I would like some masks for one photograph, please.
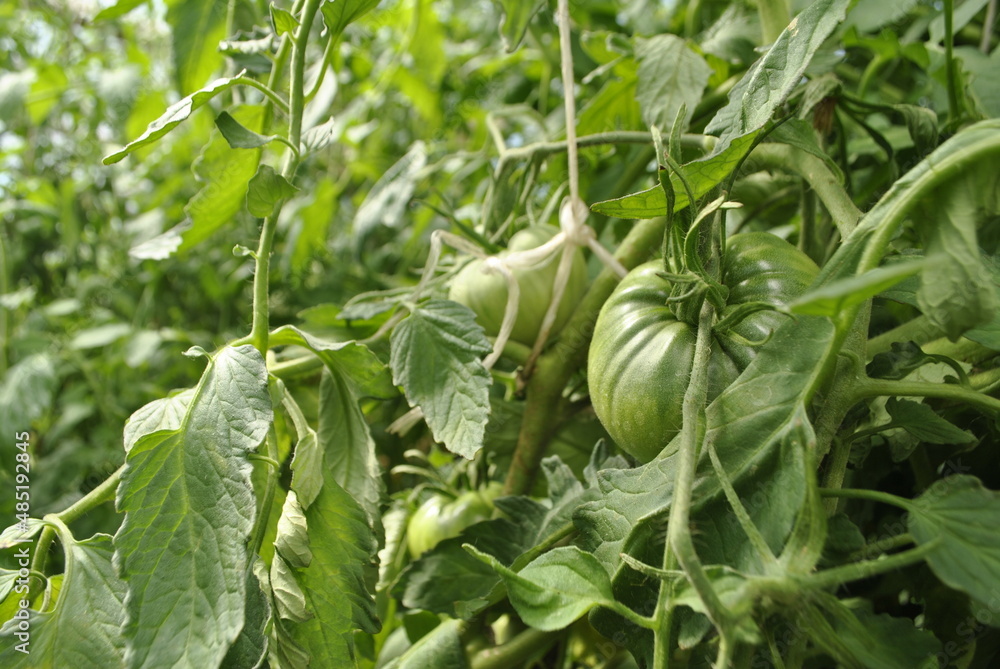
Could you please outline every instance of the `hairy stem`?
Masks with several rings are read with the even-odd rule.
[[[858,384],[853,390],[856,399],[861,399],[882,396],[907,396],[937,398],[963,403],[978,407],[992,413],[1000,413],[1000,400],[970,389],[954,384],[945,384],[915,381],[900,381],[876,379],[866,379]]]

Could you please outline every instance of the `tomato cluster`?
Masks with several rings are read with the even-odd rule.
[[[673,284],[663,276],[663,260],[653,260],[634,269],[622,281],[603,306],[597,320],[588,360],[588,380],[593,407],[604,426],[621,448],[644,463],[654,458],[681,429],[681,403],[691,375],[697,329],[695,324],[679,320],[668,300]],[[754,302],[781,304],[804,292],[819,270],[810,258],[790,244],[772,234],[755,232],[737,235],[728,240],[724,256],[721,281],[729,289],[726,307],[718,316],[718,322],[737,309]],[[710,363],[708,392],[710,401],[730,385],[755,356],[755,350],[786,316],[772,310],[755,311],[725,331],[714,331]]]

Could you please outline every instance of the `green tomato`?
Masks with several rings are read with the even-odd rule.
[[[666,302],[671,292],[671,283],[660,275],[663,260],[653,260],[632,270],[621,282],[603,306],[596,323],[588,358],[588,382],[594,409],[605,428],[621,448],[643,463],[655,458],[681,429],[682,402],[693,367],[696,326],[679,320]],[[737,235],[728,240],[723,264],[722,281],[729,289],[727,304],[719,319],[748,302],[783,303],[803,293],[819,271],[811,259],[790,244],[768,233],[756,232]],[[714,332],[708,375],[709,402],[731,384],[755,356],[755,343],[759,344],[787,317],[773,311],[759,311],[749,315],[727,333]]]
[[[466,528],[476,523],[490,518],[493,510],[493,500],[501,493],[503,485],[498,482],[493,482],[481,490],[467,491],[454,498],[441,494],[436,494],[425,501],[410,518],[407,527],[407,543],[411,556],[415,558],[430,550],[443,540],[457,536]]]
[[[508,290],[506,278],[499,273],[483,274],[483,260],[478,259],[471,262],[456,275],[450,287],[449,298],[472,309],[488,336],[496,336],[500,331],[507,302]],[[520,288],[519,304],[511,339],[528,346],[533,346],[552,298],[554,280],[558,270],[560,255],[558,251],[545,266],[528,269],[514,269],[513,274]],[[569,280],[558,309],[556,319],[550,334],[555,335],[569,319],[587,288],[587,270],[582,251],[578,248],[574,252]],[[499,257],[504,258],[512,252],[529,250],[540,246],[554,237],[558,230],[551,226],[533,226],[520,231],[511,238],[507,251],[501,252]]]

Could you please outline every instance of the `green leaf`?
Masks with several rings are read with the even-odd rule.
[[[278,203],[291,196],[299,190],[291,184],[281,175],[277,173],[269,165],[261,165],[252,179],[250,180],[246,198],[247,207],[251,214],[259,218],[270,216]]]
[[[301,623],[289,623],[290,634],[294,641],[311,656],[311,666],[326,667],[354,667],[353,634],[356,629],[375,634],[380,628],[373,599],[366,581],[366,571],[371,564],[377,549],[377,542],[363,509],[334,479],[327,468],[321,493],[305,512],[312,560],[307,568],[295,571],[295,577],[305,596],[308,611],[313,617]]]
[[[530,22],[536,13],[546,5],[546,0],[494,0],[494,3],[502,8],[504,16],[500,25],[500,33],[506,53],[513,53],[519,46]]]
[[[46,612],[30,611],[30,642],[27,646],[30,654],[18,651],[16,646],[24,641],[15,636],[19,620],[8,620],[0,630],[0,665],[12,669],[18,668],[99,666],[122,667],[125,644],[123,633],[126,585],[118,577],[112,564],[112,545],[111,536],[100,534],[78,543],[65,532],[60,532],[66,563],[65,579],[54,607]]]
[[[355,214],[353,228],[359,239],[363,239],[379,225],[399,227],[403,221],[407,205],[414,192],[418,176],[425,166],[427,161],[426,147],[422,141],[416,141],[404,156],[385,172],[379,180],[374,184]]]
[[[109,323],[104,325],[88,328],[77,333],[69,343],[70,348],[74,350],[84,350],[105,347],[132,333],[132,327],[126,323]]]
[[[277,525],[275,544],[275,548],[292,567],[299,569],[308,567],[312,560],[313,555],[309,546],[307,522],[303,508],[299,503],[297,495],[294,490],[287,493]]]
[[[732,172],[750,149],[756,137],[756,133],[752,133],[747,136],[735,139],[728,148],[719,153],[713,152],[707,157],[687,163],[682,166],[686,177],[696,198],[701,198],[725,180]],[[651,218],[665,215],[667,203],[666,196],[662,187],[658,185],[646,190],[620,198],[596,203],[591,207],[593,211],[609,216],[629,219],[638,218]],[[674,212],[678,212],[689,205],[687,194],[679,177],[672,173],[670,178],[675,194]]]
[[[385,665],[384,669],[426,669],[432,667],[436,669],[467,669],[469,665],[467,655],[460,635],[465,628],[461,620],[448,620],[441,623],[421,638],[402,655]]]
[[[323,374],[320,385],[320,404],[319,423],[317,433],[319,450],[324,454],[323,470],[359,502],[374,527],[379,522],[381,502],[385,492],[382,471],[377,459],[375,442],[349,377],[340,370],[331,371],[327,369]]]
[[[377,6],[380,0],[325,0],[320,8],[326,24],[332,38],[337,39],[349,24],[359,19]]]
[[[614,605],[614,598],[610,580],[607,573],[596,558],[574,546],[559,547],[545,553],[518,572],[512,571],[492,556],[481,552],[471,545],[466,545],[465,549],[499,573],[507,588],[509,598],[522,620],[532,627],[545,631],[562,630],[597,605]]]
[[[117,498],[117,507],[126,517],[115,538],[116,562],[129,587],[126,634],[129,640],[126,663],[129,667],[150,667],[181,663],[196,666],[215,666],[222,660],[244,626],[245,574],[248,564],[246,541],[253,525],[254,504],[247,453],[257,448],[273,421],[264,360],[252,345],[223,349],[208,365],[177,429],[160,430],[140,437],[129,451]],[[190,625],[203,620],[194,635]]]
[[[141,5],[149,1],[147,0],[118,0],[118,2],[101,10],[93,19],[95,22],[100,21],[114,19],[124,15]]]
[[[167,20],[172,29],[174,72],[178,90],[183,94],[196,90],[216,72],[222,69],[225,61],[218,49],[219,42],[226,37],[226,3],[200,0],[169,0]]]
[[[299,21],[287,10],[277,7],[273,3],[269,6],[271,22],[274,30],[279,37],[285,34],[294,35],[299,25]]]
[[[23,525],[19,522],[6,528],[0,535],[0,550],[6,550],[16,546],[21,543],[30,542],[41,530],[45,526],[45,522],[36,518],[28,518],[26,523]]]
[[[860,33],[873,32],[884,26],[895,23],[907,15],[907,14],[919,0],[895,0],[891,2],[885,2],[881,0],[859,0],[849,13],[845,22],[846,26],[855,26]]]
[[[924,442],[935,444],[967,444],[977,442],[977,437],[967,430],[963,430],[941,417],[931,407],[921,403],[892,397],[887,400],[886,409],[891,418],[909,433]]]
[[[141,437],[160,430],[176,430],[180,428],[188,407],[195,393],[195,389],[189,389],[166,398],[162,398],[152,401],[134,412],[127,421],[124,428],[124,446],[127,454]]]
[[[215,122],[220,132],[232,149],[253,149],[261,147],[274,140],[275,136],[264,136],[250,130],[243,125],[227,112],[223,111],[216,118]]]
[[[489,388],[492,377],[482,364],[481,357],[491,350],[482,328],[476,323],[473,312],[461,304],[444,300],[431,300],[414,311],[394,329],[391,338],[391,365],[394,383],[402,386],[410,404],[421,408],[434,437],[451,451],[466,458],[472,458],[482,447],[489,410]]]
[[[935,549],[926,558],[928,564],[938,578],[948,586],[966,593],[974,599],[992,597],[996,596],[996,584],[1000,582],[1000,534],[996,532],[997,520],[1000,516],[1000,493],[986,489],[977,478],[965,475],[954,475],[934,483],[909,507],[908,528],[919,545],[935,543]]]
[[[396,398],[399,394],[392,382],[388,369],[368,347],[355,341],[330,342],[295,326],[282,326],[271,333],[269,338],[270,346],[301,346],[314,352],[332,372],[336,372],[349,379],[358,396],[385,399]]]
[[[670,127],[682,106],[686,108],[685,116],[681,122],[682,129],[686,129],[712,71],[701,56],[690,49],[684,39],[668,34],[645,39],[637,37],[635,52],[638,63],[638,81],[636,97],[641,107],[643,120],[646,126]]]
[[[58,381],[53,360],[48,354],[38,353],[25,358],[12,366],[6,372],[0,386],[0,418],[5,426],[22,431],[30,429],[32,423],[50,408]],[[12,454],[7,461],[12,462]],[[10,448],[8,440],[6,448]]]
[[[307,508],[315,499],[322,487],[324,450],[320,446],[316,432],[309,424],[298,405],[290,394],[286,394],[282,402],[292,420],[297,436],[297,440],[291,465],[292,474],[291,489],[297,496],[303,508]]]
[[[941,644],[930,631],[916,629],[910,619],[892,617],[885,614],[874,614],[864,608],[852,609],[828,593],[818,593],[815,598],[825,615],[810,614],[804,618],[811,637],[817,644],[847,666],[858,666],[870,669],[936,669],[938,662],[936,656],[941,648]]]
[[[102,160],[106,166],[118,162],[130,153],[141,147],[151,144],[159,139],[189,117],[191,113],[206,103],[219,93],[226,90],[239,83],[246,71],[242,71],[234,77],[217,79],[199,90],[189,95],[170,106],[159,118],[149,124],[145,132],[122,149],[107,156]]]
[[[925,264],[923,260],[901,262],[877,268],[860,275],[856,275],[830,282],[810,290],[789,304],[789,309],[795,313],[822,316],[835,318],[843,309],[860,304],[923,270]]]
[[[989,323],[1000,309],[1000,301],[990,273],[982,258],[977,238],[977,225],[1000,214],[1000,153],[977,162],[974,169],[967,169],[949,182],[938,187],[919,203],[919,213],[913,216],[915,227],[923,239],[928,267],[923,273],[917,296],[920,309],[953,340],[968,330]]]
[[[246,573],[246,594],[245,624],[237,640],[229,650],[221,665],[222,669],[241,669],[261,667],[267,653],[267,638],[266,629],[271,617],[271,611],[268,598],[255,574],[259,568],[256,564],[263,562],[255,556],[253,568]]]
[[[850,0],[816,0],[798,15],[780,35],[765,55],[754,63],[730,93],[728,104],[717,112],[704,131],[711,134],[721,134],[713,153],[719,153],[728,148],[733,141],[763,128],[771,119],[773,114],[799,84],[812,57],[844,17]]]

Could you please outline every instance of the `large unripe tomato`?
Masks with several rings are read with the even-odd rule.
[[[490,518],[493,510],[493,501],[502,490],[502,484],[495,482],[480,490],[467,491],[454,498],[440,494],[436,494],[425,501],[410,518],[407,527],[407,543],[411,556],[415,558],[432,548],[445,539],[457,536],[466,528],[476,523]]]
[[[488,335],[495,336],[500,332],[507,301],[508,291],[506,278],[498,273],[486,274],[482,273],[483,261],[478,259],[469,263],[452,281],[448,298],[471,308]],[[514,269],[513,274],[520,288],[520,298],[511,340],[530,346],[534,344],[552,298],[554,280],[558,269],[560,253],[556,252],[551,260],[543,266],[530,269]],[[587,288],[587,268],[582,252],[578,247],[574,252],[569,280],[558,309],[556,319],[550,334],[556,334],[567,322]],[[501,252],[500,257],[505,257],[512,252],[529,250],[540,246],[556,235],[557,229],[551,226],[532,226],[518,232],[511,238],[507,251]]]
[[[603,306],[596,323],[588,358],[588,382],[593,406],[601,422],[618,445],[642,463],[653,459],[681,429],[682,400],[692,372],[697,326],[678,320],[666,301],[673,285],[659,274],[663,269],[662,260],[655,260],[636,267],[621,282]],[[726,307],[718,316],[718,320],[742,305],[752,302],[784,303],[806,291],[819,270],[806,255],[782,239],[767,233],[756,232],[737,235],[728,239],[721,280],[730,289]],[[714,332],[709,370],[709,401],[730,385],[755,356],[755,349],[786,316],[770,310],[752,313],[727,332]]]

